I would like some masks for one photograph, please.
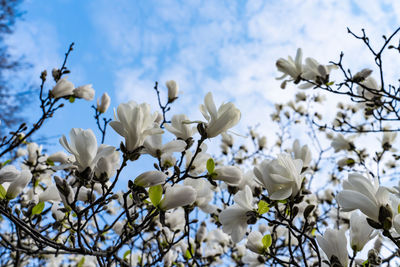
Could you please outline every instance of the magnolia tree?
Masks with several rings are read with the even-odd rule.
[[[231,103],[216,105],[211,93],[206,94],[200,110],[204,118],[190,118],[184,114],[172,115],[173,105],[178,104],[178,83],[169,80],[163,88],[156,83],[154,87],[160,110],[152,111],[148,103],[122,102],[115,110],[113,119],[106,118],[111,98],[105,93],[93,107],[98,130],[71,128],[69,137],[63,136],[59,141],[64,150],[50,155],[43,153],[41,145],[30,141],[39,128],[50,118],[57,119],[56,111],[76,99],[93,100],[95,93],[91,85],[76,86],[63,76],[70,71],[65,66],[72,48],[71,44],[61,68],[52,70],[53,81],[49,82],[46,71],[42,72],[39,98],[41,115],[32,126],[24,124],[1,139],[0,200],[1,227],[0,234],[0,266],[306,266],[393,266],[399,264],[400,232],[400,187],[396,178],[398,173],[396,147],[396,138],[400,116],[400,88],[389,81],[383,63],[386,53],[394,59],[400,48],[394,44],[398,28],[376,51],[363,30],[360,36],[348,31],[371,51],[376,69],[351,70],[344,66],[342,53],[339,60],[325,65],[312,58],[304,59],[300,48],[294,58],[276,60],[277,71],[282,72],[282,88],[295,85],[301,89],[314,88],[298,91],[293,101],[275,105],[276,111],[265,119],[277,123],[277,140],[268,145],[266,138],[257,128],[250,128],[245,137],[232,135],[231,129],[239,122],[242,113]],[[336,113],[324,112],[325,98],[340,95]],[[155,166],[135,176],[125,170],[128,165],[139,167],[150,160]],[[124,139],[121,143],[103,144],[108,131],[114,131]],[[206,148],[213,138],[220,142],[220,153],[209,154]],[[164,88],[169,96],[163,100]]]

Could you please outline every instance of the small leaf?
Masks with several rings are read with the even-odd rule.
[[[123,258],[124,260],[127,259],[127,258],[131,252],[131,250],[128,250],[124,253]]]
[[[5,199],[6,197],[7,192],[6,191],[2,185],[0,183],[0,199]]]
[[[316,232],[316,228],[313,228],[311,231],[311,235],[314,236],[315,236]]]
[[[258,214],[261,215],[267,213],[269,211],[269,207],[268,203],[263,200],[260,200],[258,204]]]
[[[85,257],[82,257],[80,261],[78,262],[77,267],[83,267],[85,262]]]
[[[399,214],[400,212],[400,204],[399,203],[397,210]]]
[[[32,212],[31,213],[32,215],[39,214],[42,212],[45,206],[45,203],[44,202],[40,202],[32,208]]]
[[[11,160],[6,160],[5,162],[0,165],[4,166],[11,162]]]
[[[188,248],[186,251],[184,257],[187,259],[191,259],[192,257],[193,254],[194,256],[194,249],[192,245],[191,249],[192,253],[191,254]]]
[[[206,166],[208,173],[211,174],[214,172],[215,166],[214,160],[211,158],[210,157],[207,161]]]
[[[54,166],[55,164],[54,163],[51,159],[47,159],[46,162],[49,166]]]
[[[70,103],[74,103],[75,99],[75,97],[74,96],[70,96],[69,101]]]
[[[268,249],[271,246],[272,242],[272,238],[270,234],[265,235],[262,239],[262,242],[264,249]]]
[[[287,202],[287,200],[285,199],[283,200],[278,200],[279,203],[286,204]]]
[[[325,84],[328,86],[330,86],[334,84],[334,81],[332,81]]]
[[[157,207],[161,200],[162,196],[163,190],[161,185],[155,185],[157,186],[150,187],[149,192],[149,197],[152,203],[155,207]]]

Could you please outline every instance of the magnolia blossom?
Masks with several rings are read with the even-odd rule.
[[[110,103],[111,100],[109,95],[106,93],[104,93],[101,98],[102,99],[97,99],[97,110],[101,113],[105,113],[109,107]]]
[[[17,179],[20,174],[20,171],[16,169],[16,167],[12,165],[6,165],[0,169],[0,184],[2,184],[6,182],[12,182],[16,179]]]
[[[39,201],[41,202],[50,201],[54,201],[58,202],[61,201],[60,195],[56,185],[54,184],[52,184],[43,192],[39,195]]]
[[[145,153],[149,154],[154,157],[157,158],[161,157],[164,153],[181,152],[185,150],[186,146],[187,145],[185,141],[181,140],[174,140],[167,143],[163,145],[162,142],[162,134],[153,134],[155,135],[148,136],[145,140],[143,145],[145,149],[144,149],[143,153]]]
[[[253,195],[250,188],[247,185],[244,190],[240,191],[235,194],[234,199],[235,204],[222,211],[219,215],[219,219],[222,224],[223,231],[231,236],[232,240],[236,243],[243,239],[247,229],[249,217],[248,216],[248,212],[254,211],[253,202]]]
[[[303,163],[303,166],[306,167],[310,164],[312,157],[311,152],[307,145],[301,146],[300,145],[299,141],[296,139],[293,144],[292,149],[293,154],[295,159],[301,159]]]
[[[373,181],[361,175],[356,173],[348,174],[348,179],[343,182],[343,191],[339,192],[336,199],[340,206],[343,211],[352,211],[358,209],[368,217],[377,222],[379,222],[379,211],[382,206],[386,206],[388,202],[389,198],[389,190],[385,187],[379,186],[379,182],[376,177]]]
[[[327,229],[323,236],[317,235],[316,237],[319,245],[326,255],[331,264],[338,262],[334,260],[336,258],[343,267],[348,266],[348,262],[347,239],[344,230]]]
[[[114,121],[110,122],[110,126],[119,134],[125,138],[125,146],[128,151],[133,151],[142,145],[145,139],[148,135],[159,134],[164,132],[160,129],[155,121],[158,115],[156,113],[150,114],[150,106],[146,103],[138,104],[133,101],[131,101],[127,103],[120,104],[117,109],[117,114]]]
[[[294,81],[295,83],[296,84],[300,82],[303,68],[302,63],[302,52],[301,48],[298,48],[297,51],[296,55],[295,60],[290,56],[289,55],[288,60],[281,58],[277,60],[276,65],[278,71],[282,72],[283,76],[275,79],[280,80],[281,80],[290,75],[291,79],[284,80],[281,85],[281,88],[285,88],[287,81]]]
[[[212,179],[224,181],[228,184],[235,185],[239,184],[242,179],[243,175],[243,174],[240,168],[236,166],[223,166],[221,167],[216,167],[214,171],[214,173],[217,175]]]
[[[293,159],[290,155],[286,154],[280,154],[277,159],[273,160],[265,160],[259,165],[254,168],[254,173],[259,183],[264,186],[267,190],[271,199],[276,200],[282,200],[287,198],[291,196],[295,196],[300,190],[305,173],[302,173],[303,164],[301,159]]]
[[[200,148],[202,152],[198,153],[196,157],[194,159],[190,168],[189,173],[193,175],[198,175],[206,171],[206,164],[207,160],[211,158],[211,155],[207,153],[204,152],[207,151],[207,145],[203,143]],[[186,168],[188,168],[193,156],[191,151],[189,150],[190,151],[186,151],[185,157],[186,161]]]
[[[334,137],[331,143],[331,145],[334,149],[334,151],[335,153],[340,151],[343,150],[350,150],[353,145],[351,141],[347,140],[343,135],[339,133],[339,134],[336,135],[336,137]]]
[[[172,102],[177,98],[178,94],[178,85],[175,80],[170,80],[166,82],[166,85],[168,89],[168,102]]]
[[[109,154],[114,154],[115,148],[111,146],[102,146],[98,151],[96,137],[91,129],[84,130],[79,128],[73,128],[70,132],[70,141],[69,143],[64,135],[60,139],[60,143],[67,151],[75,156],[75,164],[80,172],[84,171],[88,167],[92,170],[94,169],[95,165],[100,158],[105,158]]]
[[[214,212],[216,210],[216,206],[209,204],[212,200],[214,195],[214,193],[211,186],[213,186],[206,180],[202,179],[198,179],[186,178],[184,181],[184,185],[189,186],[190,186],[196,190],[196,199],[194,203],[194,205],[195,205],[200,208],[203,212],[210,213]]]
[[[74,87],[73,83],[69,81],[64,78],[61,78],[50,92],[50,95],[54,98],[58,98],[71,95],[73,94]]]
[[[178,138],[185,140],[186,140],[191,137],[196,133],[197,129],[189,124],[189,120],[187,116],[183,114],[178,114],[180,115],[174,115],[171,120],[171,124],[166,124],[164,125],[167,130],[173,134]]]
[[[306,58],[305,63],[306,63],[303,67],[304,72],[303,72],[301,76],[303,79],[315,82],[317,84],[325,84],[330,81],[329,80],[329,74],[332,69],[336,68],[336,66],[332,65],[323,65],[319,63],[319,62],[312,58]],[[305,89],[310,88],[314,86],[314,84],[312,83],[307,82],[299,86],[300,89]]]
[[[184,186],[177,184],[173,186],[167,187],[164,196],[159,205],[160,210],[167,210],[179,207],[184,206],[190,205],[194,203],[196,199],[196,190],[189,186]]]
[[[361,82],[359,86],[357,86],[357,94],[363,97],[368,100],[372,100],[376,97],[379,97],[379,92],[381,89],[380,85],[379,87],[376,81],[373,77],[370,76],[365,79],[365,80]]]
[[[87,85],[80,86],[74,89],[73,92],[74,96],[78,98],[82,98],[89,101],[94,99],[95,91],[92,87],[92,84],[89,84]]]
[[[200,110],[206,119],[208,123],[206,125],[206,130],[207,138],[211,138],[216,136],[226,131],[234,126],[239,122],[241,115],[240,111],[235,107],[233,103],[229,103],[223,104],[217,109],[213,100],[212,94],[210,91],[205,97],[204,101],[205,103],[204,105],[200,105]]]
[[[351,215],[350,220],[350,243],[353,250],[357,251],[361,251],[367,242],[373,238],[376,234],[378,232],[375,232],[373,228],[367,223],[367,219],[365,215],[362,214],[357,211],[353,211]]]
[[[32,176],[32,173],[28,170],[22,170],[19,174],[9,185],[7,189],[6,198],[9,199],[13,199],[18,195],[21,193],[21,192],[27,185],[31,180]]]
[[[96,177],[100,177],[102,175],[106,177],[107,179],[113,176],[118,168],[120,163],[120,156],[118,151],[116,151],[114,147],[102,144],[98,147],[96,156],[98,159],[94,168],[94,170]]]
[[[144,187],[149,187],[157,185],[162,184],[164,183],[167,177],[168,176],[164,173],[160,171],[148,171],[143,173],[136,178],[134,182],[136,185]]]
[[[264,250],[264,247],[262,241],[263,235],[258,231],[253,231],[248,235],[247,240],[246,247],[252,251],[253,252],[259,254],[263,254]]]

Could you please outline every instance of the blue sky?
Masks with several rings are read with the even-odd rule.
[[[179,83],[181,94],[172,113],[187,113],[192,120],[202,119],[197,109],[207,91],[212,91],[217,103],[232,101],[242,110],[242,121],[238,128],[239,133],[248,126],[260,123],[262,131],[270,129],[269,115],[275,102],[285,102],[292,97],[294,90],[281,90],[275,78],[279,75],[275,68],[275,61],[280,57],[294,56],[297,48],[302,46],[305,57],[313,56],[323,63],[337,59],[341,50],[345,52],[346,59],[355,69],[364,67],[373,62],[361,43],[348,36],[346,26],[357,32],[364,27],[372,38],[379,41],[382,34],[390,34],[399,24],[400,2],[367,0],[351,1],[301,1],[297,0],[273,1],[112,1],[26,0],[21,7],[26,13],[17,25],[15,34],[7,40],[15,54],[25,54],[26,59],[34,67],[23,75],[25,79],[38,84],[41,70],[59,66],[69,44],[73,41],[77,44],[68,64],[72,72],[68,77],[76,86],[91,83],[96,91],[96,99],[104,92],[108,92],[112,99],[111,107],[106,115],[112,118],[112,109],[120,103],[130,100],[149,103],[156,109],[156,98],[153,90],[154,80],[163,85],[167,80],[174,79]],[[90,107],[91,103],[81,100],[57,113],[54,120],[46,124],[41,134],[49,136],[58,136],[68,133],[72,127],[96,129]],[[110,131],[111,135],[105,142],[118,146],[117,136]],[[32,107],[29,114],[34,114],[39,110]],[[49,80],[48,89],[55,85]],[[394,72],[395,66],[388,73]],[[53,144],[58,144],[56,137]]]

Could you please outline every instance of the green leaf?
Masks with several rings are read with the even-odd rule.
[[[7,192],[6,191],[4,187],[0,184],[0,199],[5,199],[6,197]]]
[[[332,81],[325,84],[328,86],[330,86],[334,84],[334,81]]]
[[[78,262],[77,267],[83,267],[85,262],[85,257],[82,257],[80,261]]]
[[[155,207],[157,207],[161,200],[162,196],[163,190],[161,185],[157,185],[157,186],[150,187],[149,192],[149,197],[152,203]]]
[[[397,208],[398,213],[400,213],[400,203]]]
[[[11,160],[6,160],[5,162],[0,165],[4,166],[11,162]]]
[[[31,213],[32,215],[39,214],[42,212],[45,206],[45,203],[44,202],[40,202],[32,208],[32,212]]]
[[[262,242],[264,249],[268,249],[271,246],[272,242],[272,238],[270,234],[265,235],[262,239]]]
[[[210,157],[207,161],[206,166],[208,173],[211,174],[214,172],[215,166],[214,160],[211,158]]]
[[[69,101],[70,103],[74,103],[75,99],[75,97],[74,96],[70,96]]]
[[[260,200],[258,204],[258,214],[261,215],[267,213],[269,211],[269,207],[268,203],[263,200]]]
[[[127,258],[131,252],[131,250],[128,250],[124,253],[123,258],[124,260],[127,259]]]
[[[368,260],[368,259],[362,263],[362,266],[365,267],[363,266],[368,266],[369,261]]]
[[[314,236],[316,235],[316,228],[313,228],[311,231],[311,235]]]
[[[191,254],[188,248],[186,251],[184,257],[187,259],[191,259],[192,257],[193,254],[194,256],[194,249],[192,245],[191,250],[192,253]]]
[[[287,200],[285,199],[283,200],[278,200],[279,203],[286,204],[287,202]]]
[[[49,166],[54,166],[55,164],[54,163],[51,159],[47,159],[46,162]]]

